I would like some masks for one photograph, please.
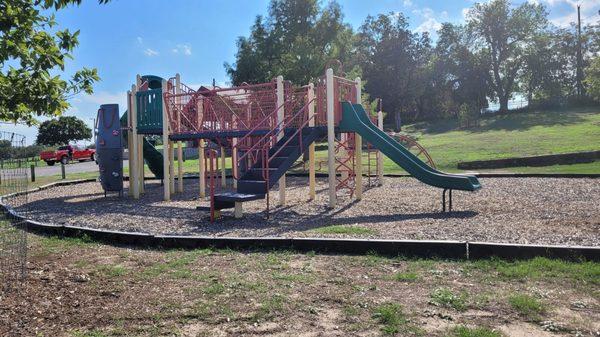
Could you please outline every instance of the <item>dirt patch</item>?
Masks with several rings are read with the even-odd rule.
[[[390,321],[401,335],[445,336],[452,327],[461,325],[503,330],[508,336],[527,335],[544,335],[543,321],[564,322],[569,329],[553,332],[552,336],[566,335],[579,330],[585,335],[596,333],[597,326],[589,323],[600,321],[598,283],[591,278],[580,279],[567,273],[545,277],[520,277],[508,277],[504,271],[486,268],[479,262],[390,259],[372,255],[358,256],[299,254],[292,252],[236,252],[224,250],[164,251],[120,248],[79,241],[32,236],[27,282],[20,290],[0,295],[0,335],[5,336],[262,336],[378,336]],[[549,310],[533,323],[514,310],[505,299],[513,293],[526,293],[541,297]],[[433,303],[431,295],[441,288],[464,301],[464,310]],[[398,305],[396,315],[383,322],[376,314],[381,306]],[[399,281],[395,274],[409,271],[417,276],[411,281]],[[577,266],[597,270],[597,265]],[[571,302],[578,310],[564,308]]]
[[[316,237],[351,237],[401,239],[426,239],[499,242],[530,244],[555,244],[600,246],[600,179],[508,178],[495,178],[481,179],[483,189],[474,193],[454,191],[454,213],[441,213],[441,191],[423,184],[412,178],[386,178],[384,186],[367,189],[361,202],[341,195],[336,209],[329,209],[326,180],[318,180],[316,201],[308,201],[307,179],[290,177],[288,181],[287,205],[276,208],[278,193],[271,193],[271,212],[269,220],[265,216],[266,201],[262,200],[244,203],[245,218],[234,220],[232,210],[223,211],[223,218],[210,224],[207,211],[197,211],[196,206],[209,206],[208,201],[197,199],[197,180],[185,180],[185,193],[176,194],[170,202],[162,202],[162,187],[156,183],[148,183],[145,195],[140,199],[109,197],[105,198],[99,183],[89,183],[73,186],[58,187],[32,194],[27,208],[20,208],[31,218],[45,222],[157,234],[225,236]],[[331,225],[342,226],[334,231],[317,230]]]
[[[501,326],[498,330],[508,336],[515,337],[529,337],[533,336],[540,337],[552,337],[557,335],[546,331],[544,331],[538,326],[529,323],[521,322],[516,323],[512,323],[508,325]]]

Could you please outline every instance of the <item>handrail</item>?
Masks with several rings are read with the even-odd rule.
[[[269,157],[268,153],[268,149],[264,149],[266,144],[268,144],[267,140],[272,139],[276,135],[283,131],[285,133],[285,124],[295,120],[298,116],[305,112],[307,108],[315,99],[313,99],[303,105],[303,107],[291,117],[285,118],[281,121],[272,129],[255,143],[246,153],[239,158],[236,164],[239,166],[243,159],[250,155],[253,151],[257,151],[259,146],[263,147],[263,151],[266,151],[266,160],[262,159],[262,165],[263,177],[266,181],[268,178],[268,165],[271,160],[273,156]],[[294,136],[296,136],[299,131],[298,130],[283,144],[288,144]],[[308,123],[309,119],[303,123],[299,129],[301,131],[302,127]],[[239,176],[236,177],[234,173],[234,179],[239,179]],[[278,154],[281,149],[280,149],[275,153]]]
[[[289,138],[269,159],[268,157],[268,164],[283,148],[284,147],[309,123],[311,119],[314,119],[316,115],[314,113],[311,117],[307,118]],[[308,102],[299,110],[297,114],[290,119],[294,120],[296,116],[298,116],[301,112],[307,108],[309,104],[313,102],[315,100],[314,98]],[[300,143],[300,146],[302,149],[302,143]],[[300,142],[301,142],[301,136],[300,138]]]
[[[258,130],[259,126],[262,126],[264,122],[268,120],[273,117],[274,114],[278,112],[281,108],[283,108],[286,103],[287,102],[283,102],[281,105],[277,106],[275,110],[268,115],[250,130],[246,135],[239,139],[237,144],[242,144],[247,138],[252,137],[253,133],[257,130]],[[261,138],[258,142],[249,149],[247,149],[248,152],[254,150],[254,148],[258,143],[264,139]],[[238,161],[245,157],[248,154],[244,154],[242,157],[238,158]],[[239,148],[239,145],[235,145],[238,146]]]
[[[237,160],[240,161],[245,157],[252,151],[267,138],[273,135],[273,132],[278,131],[279,131],[278,128],[287,121],[284,117],[284,119],[274,126],[274,128],[272,129],[260,139],[250,148],[246,150],[247,152]],[[289,118],[293,120],[297,115],[297,114]],[[250,133],[243,137],[245,138],[251,135],[251,133]],[[303,107],[299,112],[303,110],[305,108]],[[282,106],[287,103],[283,102]],[[278,107],[277,112],[279,109]]]

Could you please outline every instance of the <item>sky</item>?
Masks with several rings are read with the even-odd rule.
[[[136,74],[152,74],[168,78],[180,73],[182,82],[192,87],[208,84],[214,79],[219,86],[227,86],[228,80],[223,64],[235,62],[236,41],[239,36],[247,36],[257,15],[266,15],[269,0],[221,0],[217,1],[197,0],[114,0],[101,6],[96,1],[84,0],[80,6],[74,6],[56,12],[56,20],[60,29],[80,30],[79,40],[80,44],[73,54],[74,59],[67,62],[66,73],[70,74],[83,67],[97,68],[102,81],[94,85],[95,92],[91,95],[78,95],[70,101],[71,107],[65,114],[79,117],[91,126],[100,104],[118,103],[122,113],[126,108],[126,92],[135,80]],[[425,0],[339,0],[347,23],[357,30],[367,16],[382,13],[401,12],[408,16],[411,30],[434,33],[443,22],[464,23],[466,10],[474,4],[475,0],[449,0],[445,1]],[[600,22],[600,0],[527,0],[531,2],[544,4],[550,12],[549,18],[552,23],[559,26],[567,26],[576,19],[576,5],[581,4],[583,23]],[[34,143],[37,133],[36,127],[17,126],[2,124],[0,130],[17,132],[26,135],[28,144]],[[514,0],[514,5],[526,0]]]

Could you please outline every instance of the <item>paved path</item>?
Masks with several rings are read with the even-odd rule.
[[[66,173],[67,177],[71,173],[98,172],[98,168],[97,164],[93,161],[86,161],[84,162],[74,162],[70,164],[66,165]],[[37,176],[46,176],[61,175],[61,167],[60,163],[57,163],[53,166],[48,166],[44,163],[34,169]],[[124,167],[128,166],[128,162],[126,159],[124,162]]]

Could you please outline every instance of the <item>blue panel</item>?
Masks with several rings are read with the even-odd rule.
[[[106,191],[121,191],[123,188],[123,137],[120,123],[119,108],[117,104],[107,104],[100,106],[97,117],[96,158],[99,168],[99,176],[102,187]]]
[[[100,174],[100,181],[102,186],[105,191],[121,191],[123,188],[123,150],[121,149],[111,148],[113,149],[99,149],[96,153]]]
[[[97,122],[98,126],[97,131],[97,142],[96,140],[97,149],[106,148],[122,148],[123,141],[123,137],[121,133],[119,110],[118,104],[106,104],[99,107],[97,118]]]

